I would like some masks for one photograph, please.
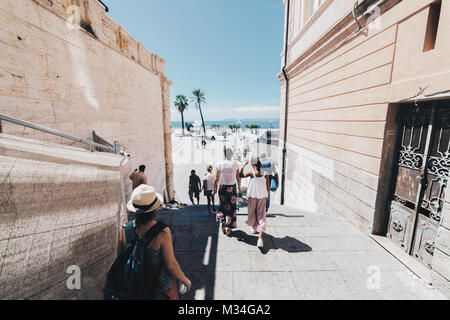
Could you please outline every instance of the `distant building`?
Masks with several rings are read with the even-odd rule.
[[[387,237],[394,245],[391,252],[410,260],[409,254],[431,271],[433,284],[450,295],[450,207],[450,192],[446,192],[450,165],[450,37],[450,2],[435,0],[373,0],[353,1],[331,0],[283,0],[286,6],[287,34],[287,57],[282,53],[282,64],[286,69],[278,75],[282,85],[280,137],[283,141],[287,87],[287,133],[286,174],[284,204],[310,211],[344,217],[368,233]],[[386,247],[391,246],[381,238]]]

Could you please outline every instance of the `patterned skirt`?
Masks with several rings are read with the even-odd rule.
[[[237,218],[236,214],[237,208],[236,203],[237,205],[237,190],[236,185],[223,185],[219,187],[219,192],[220,208],[217,214],[216,221],[223,224],[227,228],[233,229],[237,227]]]

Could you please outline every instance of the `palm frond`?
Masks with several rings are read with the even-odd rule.
[[[182,113],[187,109],[189,105],[187,99],[187,97],[183,95],[177,95],[174,104],[176,108],[177,106],[178,111]]]
[[[206,101],[206,93],[200,89],[196,89],[192,91],[192,94],[191,101],[196,103],[197,104],[197,108],[200,103],[205,103]]]

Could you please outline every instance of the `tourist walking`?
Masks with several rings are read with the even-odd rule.
[[[216,176],[214,187],[214,195],[218,190],[219,196],[220,209],[216,217],[217,222],[220,223],[223,233],[230,237],[233,229],[237,227],[236,211],[237,209],[237,195],[240,190],[241,183],[239,174],[240,172],[238,163],[233,159],[234,153],[230,148],[225,148],[224,151],[225,160],[221,162],[217,165]]]
[[[259,238],[257,244],[257,248],[263,248],[263,235],[266,229],[266,204],[270,190],[270,177],[263,171],[261,161],[256,157],[251,158],[252,171],[244,174],[245,167],[249,164],[249,161],[246,162],[240,171],[241,178],[251,178],[247,189],[248,211],[248,219],[246,223],[250,228],[250,233],[255,234],[259,233]]]
[[[200,191],[202,188],[201,179],[196,175],[196,171],[192,169],[189,179],[189,196],[192,203],[192,206],[195,206],[194,200],[194,196],[197,200],[197,205],[199,205],[200,199]]]
[[[145,174],[146,167],[145,165],[141,165],[139,168],[139,172],[137,168],[136,170],[129,175],[129,179],[132,180],[132,189],[133,191],[138,187],[143,184],[147,184],[147,177]]]
[[[277,167],[269,158],[268,160],[266,153],[262,153],[260,157],[260,160],[262,165],[262,169],[268,176],[269,174],[270,182],[270,188],[266,205],[266,213],[267,213],[270,207],[271,201],[271,192],[276,192],[278,188],[279,184],[279,176],[278,172]]]
[[[156,192],[152,186],[145,185],[141,185],[133,191],[131,198],[127,206],[128,210],[136,213],[136,220],[129,222],[120,229],[117,245],[117,253],[119,257],[130,244],[136,243],[133,240],[152,239],[145,248],[143,263],[144,277],[144,287],[141,291],[142,295],[137,299],[158,300],[179,300],[177,280],[187,287],[187,292],[190,290],[191,284],[190,280],[184,274],[174,254],[171,231],[169,227],[154,220],[155,214],[161,206],[163,202],[162,196]]]
[[[203,186],[204,194],[207,198],[208,208],[208,213],[210,214],[214,214],[216,210],[215,207],[215,199],[214,190],[215,176],[213,173],[213,166],[208,164],[207,168],[207,172],[204,177],[203,180]],[[212,208],[211,206],[212,203]]]

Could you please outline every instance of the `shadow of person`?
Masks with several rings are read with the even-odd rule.
[[[237,240],[245,243],[252,246],[256,246],[257,245],[258,237],[256,236],[249,235],[244,232],[240,230],[238,230],[232,232],[231,237],[236,238],[237,238]]]
[[[272,250],[282,250],[291,253],[296,253],[307,252],[312,251],[312,248],[308,245],[292,237],[288,236],[281,238],[276,238],[269,234],[263,234],[264,248],[260,248],[261,254],[268,254]],[[251,246],[256,246],[258,241],[258,236],[249,235],[242,231],[238,230],[233,232],[231,236],[235,238],[239,241],[243,242]]]

